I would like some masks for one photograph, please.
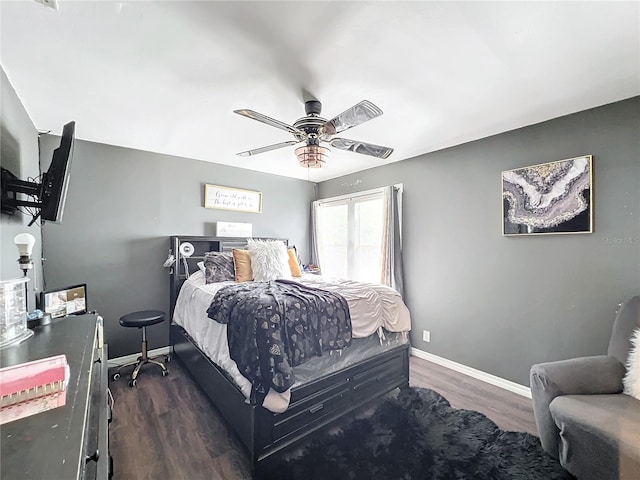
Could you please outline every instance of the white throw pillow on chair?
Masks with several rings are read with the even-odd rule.
[[[624,393],[640,400],[640,327],[634,330],[631,339],[632,346],[628,355],[626,369],[627,367],[627,373],[623,379]]]

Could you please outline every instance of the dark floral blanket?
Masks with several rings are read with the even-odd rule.
[[[316,356],[320,356],[325,352],[344,349],[351,344],[352,333],[350,313],[347,302],[341,295],[285,280],[278,280],[269,282],[246,282],[220,288],[207,311],[208,317],[222,324],[228,324],[227,333],[230,355],[244,376],[251,381],[254,389],[265,394],[272,388],[282,394],[295,383],[293,368]]]

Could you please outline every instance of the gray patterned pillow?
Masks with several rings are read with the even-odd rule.
[[[207,284],[225,281],[235,281],[235,276],[232,252],[207,252],[204,259],[205,271],[205,279]]]

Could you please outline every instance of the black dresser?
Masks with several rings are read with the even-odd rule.
[[[102,318],[94,313],[55,320],[49,325],[37,327],[34,336],[21,344],[0,350],[0,367],[8,366],[64,353],[70,368],[70,379],[67,391],[66,405],[5,424],[0,426],[0,479],[36,480],[49,479],[106,479],[110,477],[111,463],[108,451],[108,426],[111,415],[111,406],[109,402],[107,363],[107,346],[103,341]]]

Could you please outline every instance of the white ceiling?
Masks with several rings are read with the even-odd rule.
[[[1,64],[38,129],[60,133],[63,123],[76,119],[76,135],[80,139],[187,157],[314,181],[320,181],[469,141],[640,94],[640,1],[629,2],[211,2],[120,2],[59,0],[58,12],[31,1],[0,1]],[[382,108],[385,114],[340,136],[396,148],[388,161],[333,149],[328,165],[319,171],[300,168],[290,147],[243,159],[234,153],[293,139],[286,132],[234,114],[233,109],[248,108],[290,124],[304,115],[303,93],[306,89],[323,103],[323,117],[330,118],[365,98]]]

